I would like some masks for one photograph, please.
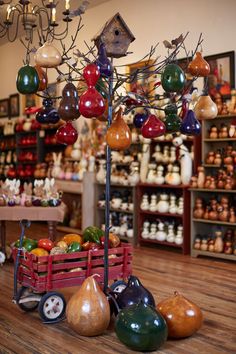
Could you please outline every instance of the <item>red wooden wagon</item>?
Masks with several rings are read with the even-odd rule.
[[[98,282],[103,284],[104,280],[104,250],[92,250],[59,255],[37,256],[16,247],[13,251],[13,257],[15,262],[14,296],[13,301],[19,305],[19,307],[25,311],[33,311],[38,307],[39,313],[43,321],[49,323],[56,322],[62,319],[65,312],[66,303],[63,295],[56,290],[63,287],[79,286],[88,276],[95,275]],[[127,243],[121,243],[120,247],[108,249],[109,280],[125,279],[131,274],[132,268],[131,262],[132,260],[132,246]],[[17,290],[17,281],[21,286],[20,291]],[[119,281],[112,284],[113,289],[119,283]]]

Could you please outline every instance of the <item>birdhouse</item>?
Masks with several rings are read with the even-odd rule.
[[[117,58],[124,56],[126,56],[127,50],[131,42],[135,41],[135,38],[130,30],[119,13],[117,14],[107,21],[103,27],[96,36],[92,39],[95,43],[98,49],[101,42],[104,43],[106,51],[107,56]]]

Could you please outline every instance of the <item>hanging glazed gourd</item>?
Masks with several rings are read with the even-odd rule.
[[[201,130],[201,125],[199,121],[197,119],[194,112],[192,110],[188,110],[184,118],[183,119],[180,129],[181,133],[187,135],[196,135],[200,134]]]
[[[59,66],[62,62],[62,58],[61,55],[56,47],[54,47],[51,43],[47,42],[45,42],[36,52],[35,57],[34,57],[36,65],[38,65],[45,68],[51,68]]]
[[[189,63],[188,67],[188,71],[191,75],[201,77],[205,77],[209,75],[210,73],[210,67],[206,60],[203,58],[201,52],[196,52],[196,57]]]
[[[76,142],[78,137],[78,133],[76,129],[73,126],[71,121],[68,121],[68,122],[59,128],[58,129],[55,136],[56,136],[56,139],[57,143],[63,144],[66,145],[72,145]]]
[[[139,304],[135,304],[125,308],[120,311],[116,319],[115,326],[115,330],[119,340],[127,346],[136,351],[140,351],[144,352],[157,350],[164,344],[167,338],[168,332],[166,322],[162,315],[156,310],[152,307],[147,304],[140,302]]]
[[[105,295],[100,288],[93,276],[86,278],[83,283],[79,289],[72,297],[69,301],[67,305],[66,314],[68,323],[70,327],[80,335],[85,336],[94,336],[102,334],[107,328],[109,324],[110,320],[110,308],[109,303]]]
[[[46,97],[43,101],[43,106],[36,114],[36,121],[42,124],[56,124],[60,119],[60,118],[57,111],[53,106],[53,102],[51,99],[47,98]]]
[[[144,110],[143,112],[139,112],[135,114],[133,121],[134,126],[137,128],[141,128],[142,126],[148,118],[149,114],[148,110]]]
[[[96,90],[95,86],[99,78],[100,74],[98,69],[96,65],[94,64],[90,64],[85,67],[83,74],[83,76],[87,84],[88,88],[80,97],[79,106],[79,110],[82,115],[87,118],[99,117],[100,116],[104,113],[105,109],[105,102],[103,98],[100,93]]]
[[[101,43],[98,50],[98,57],[95,63],[97,66],[100,72],[101,76],[108,77],[110,77],[112,73],[113,67],[112,69],[112,65],[106,54],[105,46],[104,43]]]
[[[204,95],[200,96],[194,108],[195,116],[196,114],[197,119],[203,120],[204,119],[213,119],[217,116],[218,112],[217,105],[213,101],[210,96],[206,94],[207,95]]]
[[[185,74],[181,67],[176,64],[172,63],[173,64],[167,64],[161,76],[161,82],[163,89],[167,92],[179,92],[183,90],[185,83]]]
[[[152,139],[163,135],[165,134],[166,130],[165,124],[158,118],[153,114],[151,114],[142,126],[141,131],[141,133],[144,138],[148,138]]]
[[[58,111],[59,117],[66,121],[76,119],[80,116],[79,108],[78,95],[76,87],[70,82],[65,85],[65,86],[62,92],[62,98],[59,105]]]
[[[39,82],[40,80],[39,84],[38,91],[43,91],[47,88],[48,80],[47,74],[40,66],[36,65],[34,68],[35,68],[37,72],[39,77]]]
[[[150,291],[143,286],[139,279],[135,276],[131,275],[129,278],[126,288],[117,296],[117,303],[120,309],[122,309],[126,307],[131,305],[140,303],[140,301],[151,306],[155,307],[155,301],[153,296]]]
[[[38,74],[35,68],[29,65],[24,65],[18,72],[16,83],[17,89],[19,93],[24,94],[33,94],[37,92],[39,87],[40,82]]]
[[[182,338],[190,336],[200,329],[203,321],[203,316],[201,311],[199,307],[195,304],[177,292],[175,292],[174,295],[162,301],[158,304],[157,308],[165,319],[167,323],[168,329],[168,336],[172,338]]]
[[[165,109],[165,115],[166,117],[164,123],[165,123],[166,131],[166,132],[171,133],[173,133],[179,131],[182,122],[178,115],[177,114],[177,106],[174,104],[169,104],[171,105],[167,105]]]
[[[115,118],[110,127],[108,128],[106,136],[106,141],[110,148],[114,150],[123,150],[128,149],[131,144],[132,140],[131,132],[128,126],[125,122],[122,117],[122,108],[120,108],[117,113]]]

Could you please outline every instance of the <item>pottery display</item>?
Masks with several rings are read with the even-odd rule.
[[[196,76],[205,77],[209,75],[210,71],[210,67],[206,60],[203,58],[201,52],[196,52],[196,55],[194,59],[189,63],[188,67],[188,71],[191,75]]]
[[[69,121],[67,122],[57,130],[56,135],[56,139],[58,143],[68,145],[72,145],[77,141],[78,137],[78,133],[76,129],[73,126],[71,122],[72,121]]]
[[[66,121],[76,119],[80,116],[79,108],[78,95],[76,87],[70,82],[68,83],[67,83],[63,89],[62,94],[62,98],[59,105],[58,111],[59,117]]]
[[[43,91],[47,88],[48,80],[47,73],[38,65],[37,64],[34,68],[36,69],[39,79],[39,84],[38,91]]]
[[[36,52],[35,57],[34,57],[36,65],[37,65],[44,68],[53,68],[58,66],[62,63],[62,59],[61,55],[58,50],[55,46],[48,42],[45,42]]]
[[[185,83],[185,75],[181,67],[176,64],[167,64],[161,76],[161,82],[163,89],[167,92],[179,92],[183,90]]]
[[[164,123],[158,118],[153,114],[150,114],[147,119],[144,123],[141,128],[141,133],[144,138],[148,138],[151,139],[159,137],[165,134],[166,128]]]
[[[134,350],[139,351],[151,351],[159,349],[163,345],[167,338],[167,327],[166,322],[160,313],[151,306],[145,303],[141,302],[140,303],[132,305],[121,310],[118,315],[116,319],[115,326],[115,330],[118,337],[122,343]]]
[[[105,111],[106,108],[105,101],[101,94],[96,90],[95,86],[100,76],[100,73],[98,67],[94,64],[89,64],[84,68],[83,75],[88,87],[86,91],[85,92],[81,94],[79,102],[79,110],[80,112],[85,118],[89,118],[98,117],[102,116]]]
[[[191,301],[186,298],[182,295],[175,291],[174,295],[158,303],[157,308],[165,319],[168,327],[168,337],[173,338],[181,338],[188,337],[192,335],[201,328],[203,320],[203,316],[201,311],[199,307]]]
[[[129,278],[126,288],[117,296],[117,303],[120,309],[122,309],[131,306],[129,305],[137,304],[141,301],[145,304],[155,307],[155,301],[153,296],[148,289],[145,288],[137,277],[131,275]]]
[[[110,320],[110,307],[107,298],[94,278],[96,276],[92,276],[85,279],[83,283],[79,289],[70,299],[67,305],[66,312],[67,321],[69,326],[76,332],[80,335],[85,336],[94,336],[102,334],[107,328],[109,324]]]
[[[43,124],[56,124],[60,119],[58,112],[53,106],[53,102],[51,99],[47,99],[47,98],[43,100],[43,106],[36,114],[36,119],[38,123]]]
[[[110,148],[116,150],[124,150],[128,149],[132,141],[131,134],[130,130],[128,126],[125,122],[122,117],[122,111],[121,107],[117,113],[117,114],[110,127],[108,128],[106,136],[106,141]]]
[[[218,112],[217,105],[216,107],[215,101],[214,103],[209,95],[203,95],[201,96],[200,96],[194,108],[195,116],[196,114],[197,119],[203,120],[204,119],[213,119],[217,116]]]
[[[97,66],[101,75],[105,77],[110,77],[112,73],[113,70],[111,62],[108,58],[106,54],[106,51],[104,43],[101,43],[98,49],[98,57],[95,62],[95,63]]]
[[[37,92],[39,88],[40,82],[40,80],[36,69],[33,67],[29,65],[25,65],[18,71],[16,83],[17,89],[19,93],[24,94],[33,94]]]
[[[182,123],[180,129],[181,133],[186,135],[190,135],[194,136],[195,135],[199,135],[201,131],[201,125],[197,119],[193,110],[188,110],[185,116],[182,121]]]

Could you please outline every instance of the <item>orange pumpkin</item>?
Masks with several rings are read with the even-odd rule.
[[[40,248],[36,248],[34,249],[29,253],[31,253],[39,257],[41,256],[45,256],[49,255],[48,251],[44,250],[46,249]]]
[[[62,239],[62,241],[67,242],[65,243],[69,246],[71,243],[75,242],[79,242],[81,244],[83,243],[83,239],[81,235],[75,234],[69,234],[65,235]]]

